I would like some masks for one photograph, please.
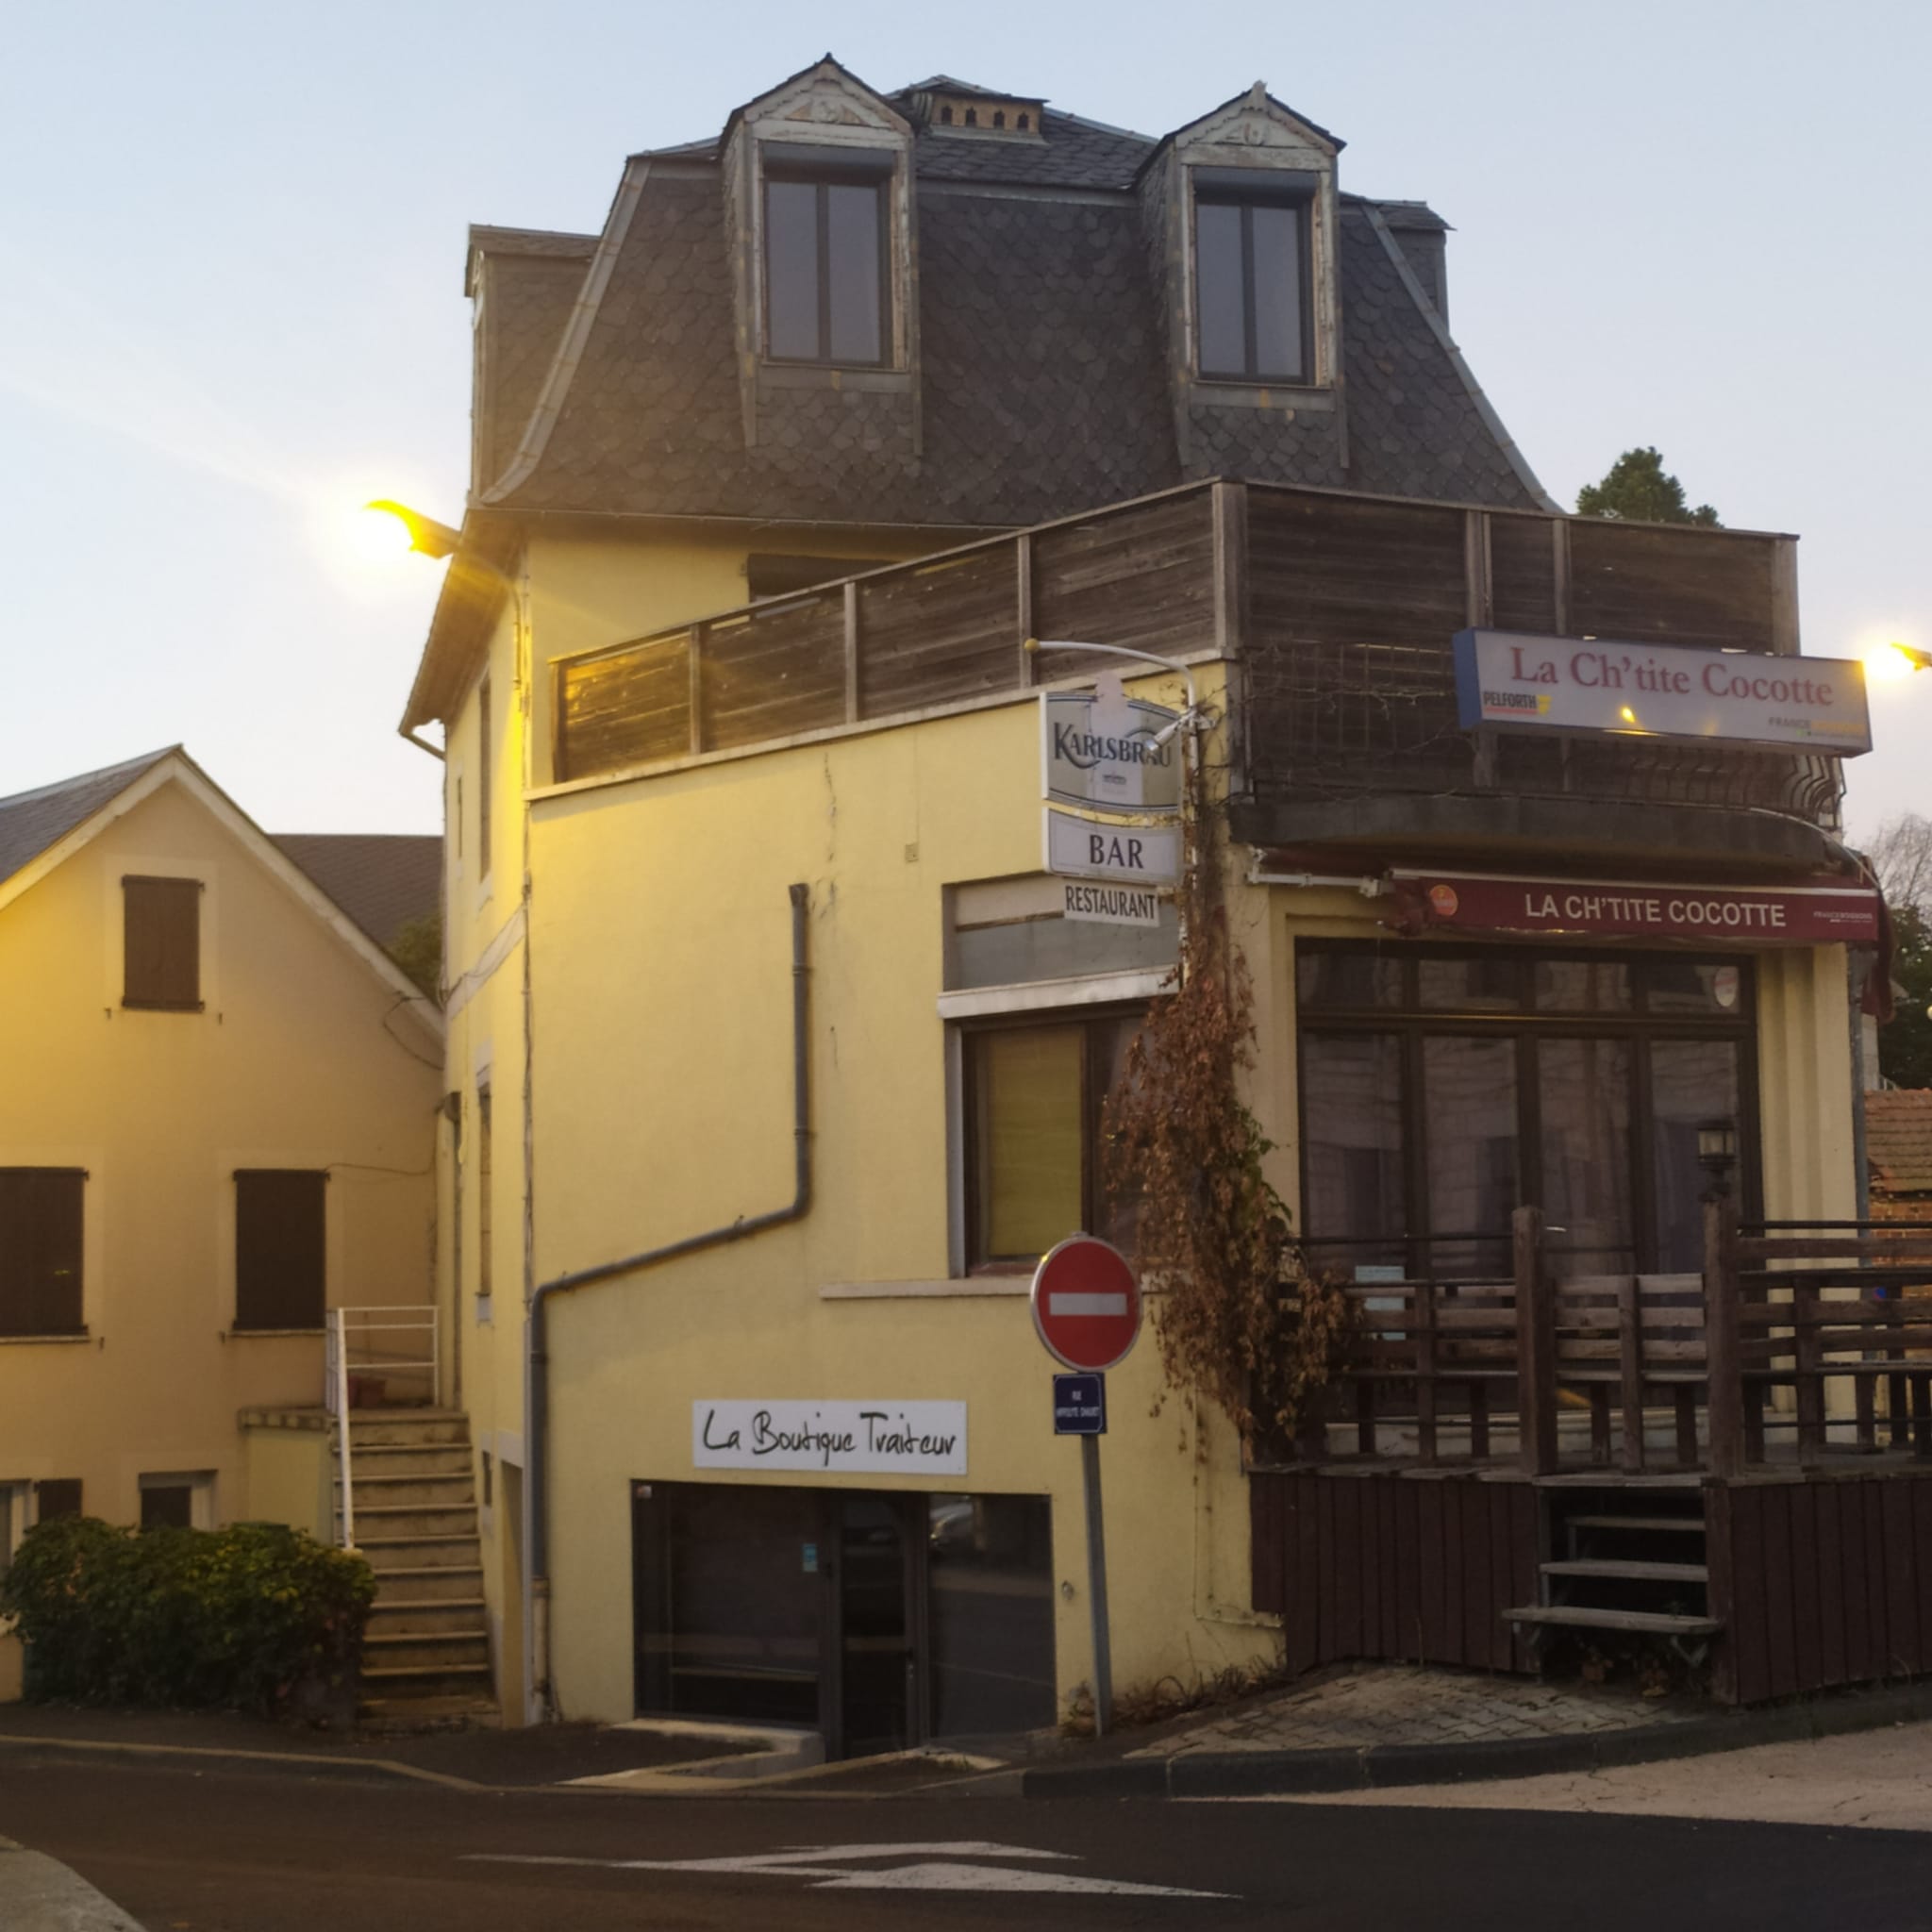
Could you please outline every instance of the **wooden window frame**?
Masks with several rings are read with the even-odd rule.
[[[0,1166],[0,1182],[18,1176],[58,1177],[73,1181],[75,1190],[74,1240],[75,1272],[72,1323],[50,1326],[15,1326],[8,1324],[5,1308],[0,1307],[0,1335],[14,1340],[57,1340],[87,1336],[85,1307],[87,1256],[86,1224],[86,1185],[90,1176],[86,1169],[50,1166]],[[5,1237],[5,1228],[0,1226],[0,1239]]]
[[[762,334],[763,358],[770,363],[792,366],[880,370],[896,368],[892,262],[892,191],[896,170],[868,161],[843,162],[830,158],[824,162],[768,162],[764,167],[759,193],[759,270],[763,297]],[[828,189],[834,186],[870,188],[875,196],[879,318],[879,355],[868,360],[831,354],[831,291]],[[774,182],[813,187],[817,302],[817,353],[809,356],[780,355],[772,348],[770,242],[773,221],[769,190]]]
[[[125,1009],[203,1013],[206,1004],[201,995],[202,979],[201,908],[205,902],[206,881],[186,875],[130,874],[122,876],[123,946],[123,991],[121,1005]],[[133,912],[137,899],[129,894],[129,887],[192,889],[195,894],[193,924],[193,997],[154,997],[128,990],[135,963],[133,941]]]
[[[326,1191],[329,1175],[326,1169],[291,1168],[252,1168],[234,1171],[235,1264],[233,1332],[238,1335],[304,1333],[319,1333],[326,1326],[328,1242]],[[246,1318],[248,1313],[258,1314],[260,1310],[243,1310],[252,1287],[243,1252],[242,1190],[245,1182],[259,1178],[287,1178],[296,1176],[312,1177],[322,1185],[322,1244],[320,1257],[319,1307],[315,1322],[266,1321]]]
[[[1313,291],[1314,194],[1309,191],[1259,185],[1250,190],[1195,184],[1191,204],[1194,323],[1194,358],[1197,376],[1203,382],[1268,387],[1316,388],[1319,349],[1316,342]],[[1298,307],[1302,366],[1297,373],[1264,370],[1259,363],[1252,210],[1258,206],[1288,208],[1296,214],[1298,233]],[[1244,369],[1236,371],[1208,368],[1202,354],[1202,290],[1197,213],[1202,206],[1234,207],[1241,212],[1241,262]]]
[[[1630,1043],[1630,1194],[1635,1273],[1657,1273],[1655,1127],[1652,1105],[1651,1046],[1659,1041],[1726,1040],[1738,1046],[1737,1186],[1744,1220],[1761,1219],[1762,1195],[1755,958],[1690,948],[1681,954],[1615,949],[1449,944],[1383,947],[1373,941],[1300,940],[1296,944],[1297,1043],[1310,1035],[1385,1035],[1398,1040],[1403,1124],[1401,1161],[1407,1226],[1378,1243],[1402,1252],[1405,1271],[1414,1278],[1430,1276],[1435,1231],[1430,1224],[1428,1148],[1422,1067],[1424,1038],[1448,1036],[1513,1040],[1517,1044],[1518,1174],[1522,1199],[1538,1206],[1543,1201],[1541,1097],[1537,1043],[1544,1040],[1620,1040]],[[1313,954],[1375,953],[1402,963],[1401,1004],[1359,1008],[1306,1006],[1298,996],[1299,964]],[[1506,1010],[1422,1006],[1417,963],[1424,958],[1508,958],[1519,973],[1517,1003]],[[1624,963],[1631,969],[1632,1005],[1628,1011],[1601,1013],[1537,1008],[1533,967],[1539,958]],[[1716,1015],[1650,1010],[1651,978],[1657,967],[1673,959],[1738,966],[1740,991],[1736,1012]],[[1296,1103],[1302,1163],[1303,1237],[1317,1253],[1346,1266],[1347,1237],[1326,1239],[1305,1220],[1308,1190],[1307,1086],[1299,1051]],[[1444,1241],[1483,1231],[1444,1230]]]
[[[957,1023],[960,1038],[960,1155],[963,1182],[963,1250],[967,1275],[1031,1274],[1040,1256],[994,1256],[981,1250],[986,1188],[981,1169],[980,1087],[976,1041],[988,1035],[1074,1027],[1081,1034],[1081,1221],[1086,1232],[1102,1233],[1107,1210],[1099,1158],[1104,1091],[1097,1091],[1095,1035],[1124,1022],[1144,1023],[1149,1008],[1137,1003],[999,1014]]]

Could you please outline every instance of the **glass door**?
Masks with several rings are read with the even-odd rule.
[[[911,1690],[914,1656],[907,1497],[842,1491],[835,1499],[840,1526],[839,1592],[840,1596],[842,1757],[856,1757],[907,1748],[914,1740]]]

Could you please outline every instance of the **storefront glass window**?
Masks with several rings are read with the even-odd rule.
[[[928,1498],[931,1731],[937,1737],[958,1737],[1044,1728],[1056,1716],[1053,1582],[1050,1506],[1046,1497],[1002,1495],[935,1495]]]
[[[1750,959],[1598,951],[1540,956],[1522,948],[1356,946],[1319,941],[1300,943],[1303,1236],[1316,1259],[1357,1274],[1393,1267],[1443,1278],[1505,1274],[1510,1264],[1510,1214],[1516,1205],[1540,1205],[1550,1228],[1554,1265],[1564,1274],[1693,1272],[1701,1263],[1701,1199],[1709,1183],[1696,1158],[1697,1127],[1716,1118],[1735,1125],[1741,1148],[1735,1182],[1748,1213],[1757,1199],[1752,982]]]

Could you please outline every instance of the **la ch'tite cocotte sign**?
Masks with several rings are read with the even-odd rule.
[[[1468,629],[1453,639],[1459,721],[1464,727],[1528,731],[1583,731],[1797,747],[1826,756],[1856,756],[1873,748],[1862,664],[1855,660],[1782,656]]]
[[[1494,875],[1416,874],[1391,874],[1399,924],[1409,930],[1448,928],[1528,934],[1616,936],[1698,941],[1728,941],[1760,944],[1875,943],[1879,936],[1879,898],[1871,889],[1851,887],[1753,888],[1642,882],[1559,880]]]
[[[967,1407],[962,1401],[912,1401],[699,1400],[692,1403],[692,1463],[697,1468],[965,1476],[967,1473]]]
[[[1030,1303],[1037,1333],[1049,1353],[1072,1370],[1102,1373],[1117,1365],[1131,1350],[1140,1333],[1142,1311],[1141,1291],[1130,1264],[1109,1242],[1078,1233],[1059,1242],[1041,1258],[1032,1281]]]

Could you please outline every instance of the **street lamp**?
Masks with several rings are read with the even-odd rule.
[[[1932,653],[1910,646],[1897,641],[1890,641],[1874,647],[1865,657],[1867,671],[1880,679],[1896,679],[1932,667]]]
[[[440,559],[455,553],[460,541],[460,531],[391,499],[375,499],[363,506],[364,527],[374,543],[378,543],[386,550],[408,549]]]
[[[1737,1154],[1737,1130],[1730,1119],[1713,1119],[1699,1123],[1696,1131],[1697,1158],[1709,1178],[1708,1198],[1722,1199],[1728,1195]]]

